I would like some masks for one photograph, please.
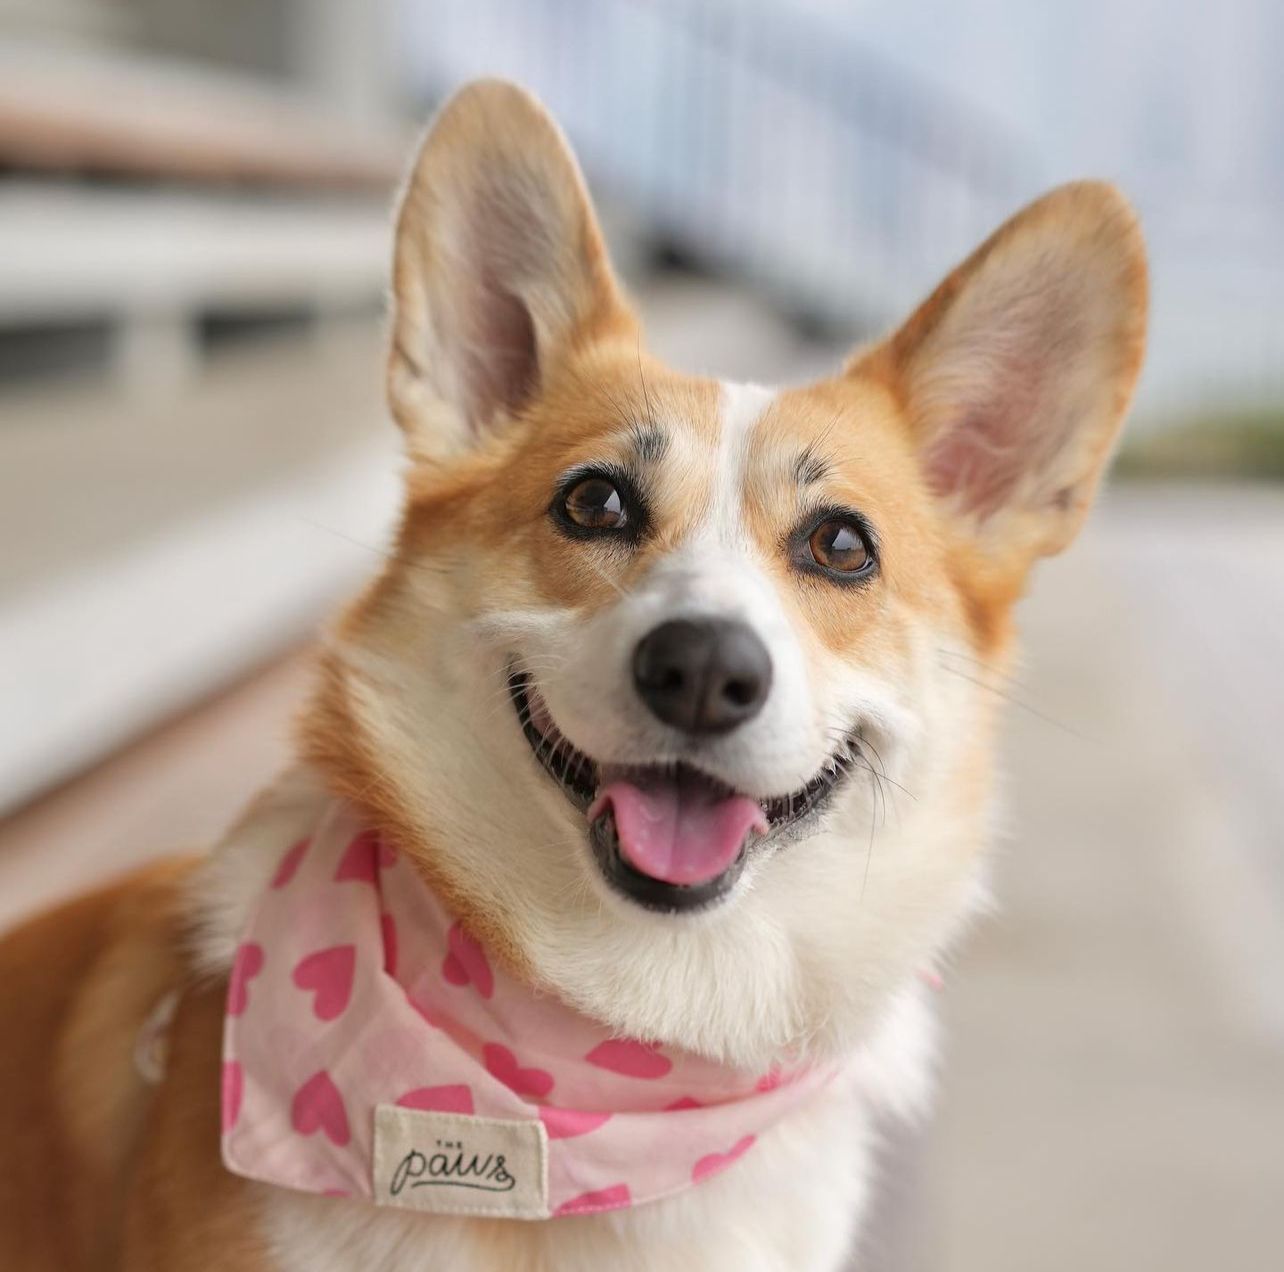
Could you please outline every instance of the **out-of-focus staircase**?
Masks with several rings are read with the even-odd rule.
[[[45,41],[0,40],[0,371],[0,812],[97,759],[129,737],[292,644],[365,566],[395,505],[395,438],[382,413],[380,316],[390,250],[390,199],[409,136],[397,122],[347,116],[297,85],[128,51]]]

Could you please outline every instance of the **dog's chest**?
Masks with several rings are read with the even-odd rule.
[[[845,1265],[862,1213],[870,1176],[870,1144],[875,1123],[887,1116],[920,1114],[927,1105],[933,1020],[923,985],[913,980],[891,999],[879,1025],[849,1058],[841,1074],[760,1133],[752,1152],[676,1196],[604,1214],[526,1221],[427,1215],[257,1184],[261,1244],[268,1250],[272,1272],[335,1272],[374,1267],[383,1272],[446,1268],[454,1272],[599,1272],[603,1267],[628,1272],[692,1268],[716,1272],[836,1272]],[[210,863],[202,877],[198,953],[204,970],[227,976],[249,913],[276,868],[280,848],[307,832],[318,792],[302,777],[280,789]]]
[[[866,1196],[873,1114],[855,1079],[833,1084],[762,1137],[755,1153],[721,1175],[673,1198],[610,1214],[543,1221],[483,1221],[420,1215],[275,1190],[263,1194],[264,1235],[274,1258],[274,1272],[338,1272],[355,1267],[379,1268],[383,1272],[409,1272],[441,1267],[457,1272],[601,1272],[666,1272],[676,1266],[710,1272],[836,1272],[847,1257]]]

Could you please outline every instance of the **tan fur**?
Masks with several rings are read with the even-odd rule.
[[[259,1224],[259,1197],[255,1187],[224,1170],[219,1155],[219,1080],[225,982],[195,983],[186,988],[172,1026],[166,1078],[149,1103],[143,1142],[132,1167],[125,1212],[122,1267],[130,1272],[268,1272],[270,1266]]]
[[[822,383],[777,394],[676,374],[650,358],[613,274],[577,167],[548,114],[514,87],[490,83],[469,87],[441,115],[410,174],[398,222],[388,397],[411,456],[404,513],[389,564],[330,630],[299,739],[306,774],[262,799],[199,872],[166,866],[37,919],[0,943],[6,1038],[0,1056],[0,1267],[145,1272],[302,1266],[408,1268],[442,1250],[459,1271],[672,1266],[689,1244],[720,1232],[699,1266],[772,1269],[833,1269],[866,1188],[866,1140],[874,1113],[922,1106],[926,1031],[915,974],[946,948],[978,904],[990,831],[996,699],[976,684],[1007,666],[1014,607],[1034,558],[1063,548],[1081,524],[1125,410],[1142,358],[1146,272],[1136,220],[1113,189],[1088,182],[1054,192],[1011,220],[953,273],[895,334]],[[514,973],[626,1032],[751,1065],[789,1053],[852,1059],[851,1081],[752,1162],[678,1201],[615,1216],[542,1225],[429,1223],[247,1185],[222,1171],[217,1152],[221,1009],[232,945],[279,845],[327,794],[346,797],[398,843],[450,905]],[[709,596],[739,578],[738,614],[768,613],[794,687],[781,715],[795,730],[722,757],[768,798],[805,782],[858,711],[870,780],[851,783],[830,821],[753,864],[737,897],[690,927],[625,910],[593,888],[579,818],[531,761],[504,695],[507,658],[529,657],[552,712],[571,734],[621,746],[628,714],[599,648],[690,578]],[[652,526],[634,548],[567,540],[547,514],[561,475],[581,462],[634,464],[644,431],[662,432],[668,447],[648,471]],[[858,508],[879,539],[879,573],[850,588],[798,569],[786,545],[814,509]],[[166,990],[180,993],[164,1082],[148,1088],[132,1062],[139,1029]],[[802,1171],[822,1140],[834,1168],[785,1206],[770,1156]]]
[[[133,1052],[142,1024],[164,994],[183,982],[176,886],[191,863],[165,863],[32,920],[0,941],[0,984],[4,985],[5,1043],[0,1054],[0,1136],[7,1167],[0,1174],[0,1266],[30,1269],[110,1266],[119,1236],[119,1212],[129,1190],[151,1094],[134,1064]]]

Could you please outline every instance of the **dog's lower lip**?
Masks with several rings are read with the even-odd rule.
[[[696,884],[671,884],[635,869],[621,851],[612,812],[608,805],[589,825],[589,840],[596,862],[603,876],[615,889],[646,909],[673,914],[688,913],[708,908],[726,896],[734,886],[742,871],[747,857],[747,849],[743,846],[735,860],[717,876]]]

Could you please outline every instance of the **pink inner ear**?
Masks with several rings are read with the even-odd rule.
[[[1069,439],[1074,415],[1045,392],[1052,358],[1015,349],[998,358],[978,348],[975,371],[956,378],[960,401],[947,403],[923,458],[929,484],[938,496],[949,499],[957,509],[984,521],[1013,500],[1024,480],[1048,474]],[[1038,328],[1023,334],[1022,343],[1036,347],[1043,332]]]
[[[539,376],[535,331],[531,315],[525,304],[493,281],[483,276],[472,293],[471,342],[463,351],[467,392],[471,406],[469,414],[474,427],[481,426],[499,410],[514,412],[527,402],[537,386]]]
[[[555,227],[551,232],[537,204],[533,204],[511,174],[488,170],[480,173],[468,202],[466,222],[460,226],[462,268],[457,280],[460,301],[458,354],[462,368],[470,423],[481,430],[498,411],[517,412],[537,389],[540,370],[535,326],[530,308],[514,288],[553,266],[558,246]]]
[[[950,427],[938,441],[930,447],[925,459],[929,481],[934,493],[952,501],[956,507],[983,520],[997,512],[1013,495],[1023,473],[1021,435],[1002,410],[997,409],[987,414],[975,414]]]

